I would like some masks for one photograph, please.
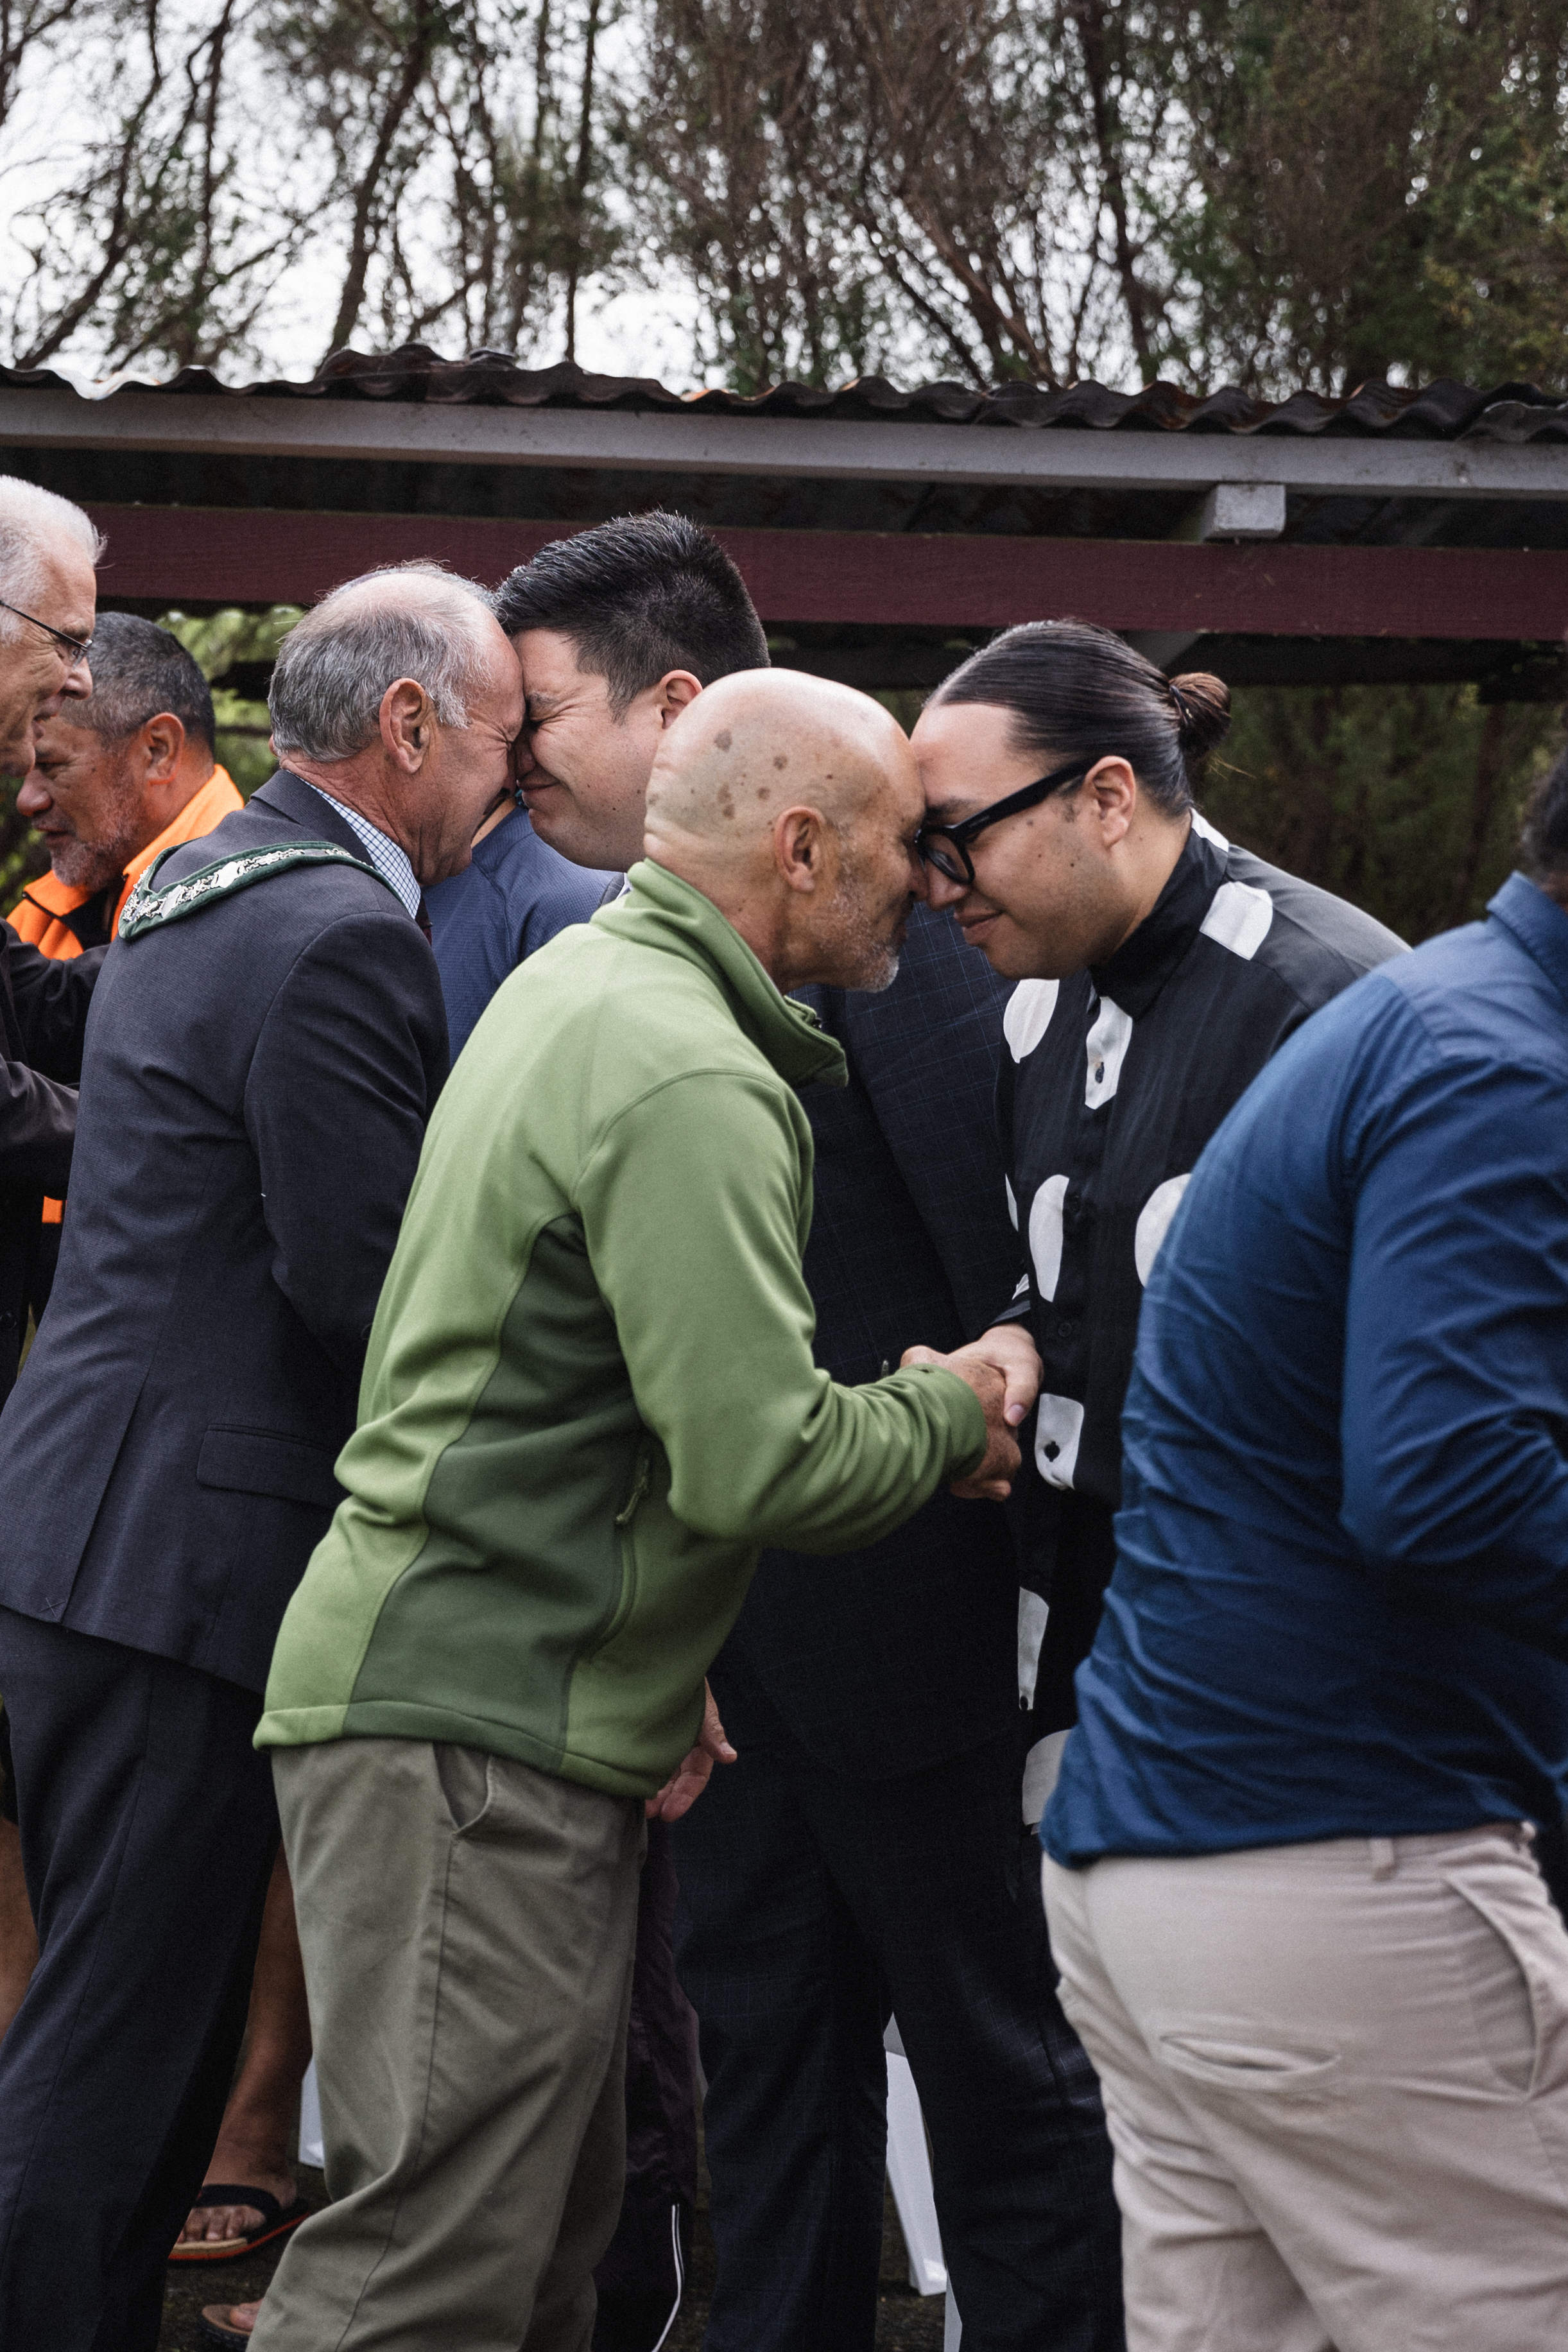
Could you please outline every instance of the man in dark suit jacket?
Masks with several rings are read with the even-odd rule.
[[[706,2352],[870,2352],[875,2331],[885,2148],[884,2025],[895,2012],[933,2137],[937,2212],[968,2352],[1114,2352],[1121,2343],[1120,2231],[1098,2085],[1056,2001],[1021,1796],[1024,1731],[1016,1686],[1019,1564],[1004,1511],[940,1495],[883,1545],[831,1559],[767,1554],[710,1682],[740,1760],[717,1773],[672,1836],[680,1884],[674,1937],[681,1979],[700,2016],[710,2204],[719,2261]],[[993,1320],[1022,1266],[1006,1213],[993,1103],[1005,989],[946,922],[916,908],[899,978],[877,997],[802,990],[847,1049],[848,1091],[805,1090],[816,1141],[814,1218],[805,1267],[818,1312],[817,1357],[837,1380],[873,1381],[912,1343],[948,1349]],[[627,517],[547,549],[497,591],[497,612],[522,659],[529,717],[517,770],[535,830],[580,865],[624,867],[640,855],[646,780],[664,726],[716,676],[766,659],[766,643],[738,579],[707,535],[675,516]],[[667,2305],[653,2326],[605,2337],[606,2352],[646,2352],[666,2323]]]
[[[278,1620],[339,1496],[332,1463],[352,1425],[362,1351],[448,1049],[439,981],[422,923],[421,886],[461,866],[480,814],[504,782],[522,709],[517,666],[478,590],[435,572],[404,569],[338,590],[287,640],[273,685],[275,743],[290,763],[240,814],[143,877],[109,955],[91,1023],[65,1236],[49,1315],[0,1424],[0,1656],[40,1961],[0,2060],[0,2342],[64,2352],[152,2352],[159,2334],[164,2262],[203,2175],[239,2047],[264,1894],[278,1834],[269,1767],[250,1747]]]
[[[962,1506],[943,1493],[883,1544],[834,1560],[768,1552],[709,1683],[739,1759],[676,1828],[676,1964],[701,2020],[711,2219],[720,2258],[706,2352],[868,2352],[874,2339],[885,2162],[883,2028],[894,2015],[932,2140],[936,2209],[966,2352],[1112,2352],[1121,2345],[1120,2232],[1098,2084],[1057,2002],[1020,1798],[1024,1738],[1017,1689],[1018,1553],[1002,1507]],[[1005,988],[942,916],[916,908],[898,980],[880,997],[805,990],[851,1064],[848,1089],[803,1096],[816,1141],[815,1208],[805,1267],[817,1311],[816,1356],[837,1381],[870,1381],[914,1343],[947,1349],[989,1320],[1018,1274],[992,1111]]]

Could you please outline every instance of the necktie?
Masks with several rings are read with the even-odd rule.
[[[422,892],[415,914],[415,920],[427,942],[431,942],[433,939],[432,926],[428,915],[425,899]]]

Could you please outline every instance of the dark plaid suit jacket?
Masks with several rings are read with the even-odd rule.
[[[840,1381],[870,1381],[916,1341],[948,1349],[991,1323],[1010,1296],[1022,1260],[1007,1213],[993,1104],[1007,987],[945,917],[916,908],[899,979],[882,995],[802,989],[848,1054],[849,1087],[804,1090],[816,1140],[815,1209],[805,1272],[818,1309],[817,1359]],[[1018,1567],[1008,1519],[1000,1506],[958,1502],[944,1490],[893,1536],[862,1552],[827,1558],[766,1552],[731,1640],[800,1741],[831,1766],[877,1778],[915,1770],[988,1739],[1017,1719],[1016,1648]],[[724,1657],[713,1675],[722,1702]]]

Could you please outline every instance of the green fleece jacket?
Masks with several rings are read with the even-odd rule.
[[[371,1734],[454,1742],[496,1752],[613,1794],[645,1796],[660,1786],[697,1735],[706,1671],[734,1622],[762,1546],[825,1553],[873,1543],[984,1452],[984,1416],[970,1389],[946,1370],[910,1369],[855,1390],[835,1384],[812,1360],[813,1307],[800,1268],[811,1211],[812,1135],[795,1088],[811,1080],[845,1083],[843,1055],[806,1009],[783,996],[711,900],[659,866],[640,864],[622,901],[559,935],[503,984],[460,1058],[434,1114],[371,1338],[357,1429],[337,1464],[347,1495],[285,1615],[256,1744],[285,1747]]]

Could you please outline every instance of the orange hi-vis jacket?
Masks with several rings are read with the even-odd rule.
[[[245,804],[225,770],[218,764],[204,783],[165,828],[130,861],[108,925],[111,937],[117,929],[127,898],[145,867],[164,850],[204,836]],[[83,906],[96,893],[59,882],[51,872],[28,885],[22,898],[6,919],[23,940],[39,948],[44,954],[57,960],[71,960],[82,952],[81,943],[63,919]]]
[[[210,777],[164,829],[130,861],[108,927],[113,936],[127,899],[143,870],[162,851],[205,835],[245,804],[225,769],[216,764]],[[20,902],[6,919],[23,940],[37,947],[45,955],[57,960],[72,960],[83,951],[81,943],[64,919],[97,894],[59,882],[51,872],[28,885]],[[45,1202],[44,1223],[58,1223],[63,1204],[51,1199]]]

